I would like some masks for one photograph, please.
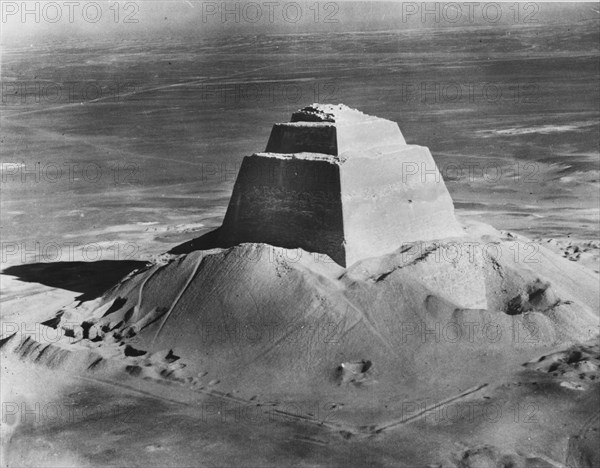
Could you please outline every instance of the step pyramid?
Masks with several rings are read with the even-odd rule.
[[[274,124],[265,152],[244,157],[219,235],[220,245],[234,245],[245,242],[265,243],[286,248],[298,248],[327,255],[342,266],[348,266],[358,260],[392,252],[407,242],[444,238],[461,234],[461,229],[455,218],[453,202],[428,148],[407,144],[397,124],[391,121],[368,115],[343,105],[314,104],[293,113],[291,122]]]

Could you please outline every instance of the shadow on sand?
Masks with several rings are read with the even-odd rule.
[[[59,288],[81,293],[76,299],[82,302],[98,297],[124,277],[133,271],[147,266],[147,262],[130,260],[126,261],[114,261],[105,260],[94,262],[63,262],[27,264],[12,266],[3,270],[2,274],[13,276],[24,282],[38,283],[55,288]]]
[[[198,250],[208,250],[216,248],[229,248],[236,244],[229,244],[224,242],[220,239],[221,227],[219,227],[201,236],[178,245],[171,249],[168,253],[174,255],[188,254],[189,253]]]

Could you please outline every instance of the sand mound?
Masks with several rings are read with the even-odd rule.
[[[291,122],[275,125],[266,152],[245,158],[222,227],[181,245],[132,271],[102,296],[94,295],[107,284],[99,284],[71,305],[45,317],[31,337],[27,329],[0,337],[3,360],[40,364],[58,374],[99,384],[196,411],[208,400],[233,408],[282,422],[277,431],[294,424],[306,431],[299,440],[320,447],[351,442],[370,444],[383,460],[398,434],[410,423],[415,431],[413,443],[401,448],[419,459],[443,459],[441,466],[454,468],[560,466],[544,455],[550,450],[555,460],[568,455],[572,467],[597,467],[598,453],[593,444],[598,419],[591,419],[579,433],[574,425],[562,435],[556,427],[551,440],[570,437],[568,450],[533,441],[534,451],[512,451],[519,441],[534,433],[530,426],[518,426],[522,397],[544,389],[539,419],[521,422],[545,424],[542,415],[569,414],[572,394],[585,401],[581,408],[593,407],[600,366],[599,347],[582,343],[598,335],[598,271],[585,266],[586,259],[573,244],[539,243],[480,224],[460,225],[454,216],[453,204],[441,179],[429,181],[416,171],[398,181],[399,170],[416,161],[437,170],[428,149],[406,144],[396,124],[341,106],[313,105],[294,113]],[[503,403],[510,427],[462,410],[480,406],[502,410]],[[426,445],[435,440],[468,438],[470,443],[436,448]],[[151,433],[151,451],[161,450]],[[249,433],[255,445],[256,420]],[[453,411],[458,418],[451,423],[446,416]]]
[[[600,466],[600,450],[598,447],[600,427],[600,413],[596,412],[586,422],[578,434],[569,439],[567,454],[567,466],[570,468],[591,468]]]
[[[162,356],[158,375],[175,377],[202,386],[214,386],[228,391],[234,388],[242,399],[260,396],[261,401],[310,399],[340,401],[350,396],[358,407],[368,408],[377,420],[378,397],[392,403],[399,395],[416,390],[424,397],[441,398],[494,379],[503,367],[516,366],[558,345],[592,337],[597,332],[598,310],[593,273],[540,247],[534,263],[524,263],[512,253],[517,246],[526,247],[526,240],[510,238],[477,224],[464,231],[472,237],[435,242],[407,244],[392,254],[359,262],[345,270],[325,256],[259,244],[244,244],[232,248],[188,253],[132,273],[100,299],[61,311],[46,325],[62,329],[77,339],[77,346],[112,350],[110,356],[130,359],[128,372],[142,372],[154,363],[147,356]],[[162,361],[170,354],[179,357],[177,372]],[[469,244],[469,255],[455,253]],[[355,369],[357,363],[369,363],[368,369]],[[444,381],[444,387],[431,384]]]
[[[524,456],[516,453],[504,452],[495,447],[487,445],[466,449],[456,454],[453,460],[446,463],[443,468],[463,468],[553,468],[557,465],[540,457],[530,456]]]
[[[570,236],[566,238],[559,238],[539,239],[539,242],[558,254],[567,259],[574,262],[578,262],[589,268],[596,273],[600,273],[600,241],[590,241],[573,239]]]

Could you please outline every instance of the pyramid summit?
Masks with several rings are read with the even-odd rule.
[[[349,156],[353,151],[361,151],[363,156],[368,156],[372,153],[363,151],[369,148],[373,148],[376,142],[378,149],[383,149],[387,146],[407,145],[398,127],[394,122],[368,115],[344,105],[318,104],[313,104],[293,113],[291,122],[279,123],[274,126],[265,152],[285,153],[306,152],[313,152],[340,156],[344,155]]]
[[[222,226],[209,236],[216,246],[228,247],[242,243],[263,243],[286,248],[298,248],[327,255],[344,267],[362,259],[392,252],[407,242],[431,240],[460,235],[461,229],[455,218],[453,203],[429,150],[425,147],[407,144],[397,124],[391,121],[368,115],[343,105],[313,104],[293,113],[291,121],[274,124],[265,152],[245,157],[241,165]]]

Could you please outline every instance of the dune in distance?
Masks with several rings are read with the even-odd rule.
[[[312,104],[293,113],[289,122],[274,124],[264,151],[244,157],[221,227],[177,246],[134,269],[101,293],[57,309],[25,300],[24,307],[36,307],[24,323],[4,328],[0,345],[4,372],[20,372],[24,383],[12,389],[15,407],[42,402],[42,408],[54,408],[56,394],[76,405],[94,404],[98,414],[23,423],[20,412],[8,407],[9,423],[3,425],[6,455],[15,467],[40,462],[18,449],[54,430],[64,435],[65,441],[46,450],[69,454],[62,467],[120,463],[153,466],[193,466],[199,458],[208,466],[276,466],[589,467],[600,466],[597,442],[600,367],[598,271],[557,252],[560,247],[456,217],[453,202],[429,148],[407,143],[397,124],[339,104]],[[114,418],[115,407],[134,417]],[[31,388],[36,379],[49,391]],[[18,266],[3,271],[18,276]]]

